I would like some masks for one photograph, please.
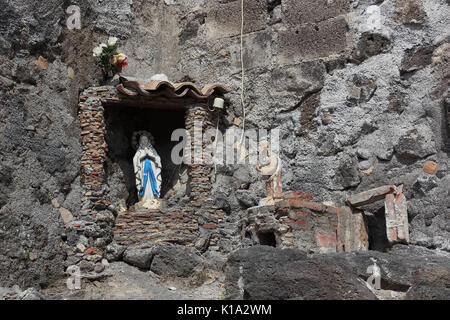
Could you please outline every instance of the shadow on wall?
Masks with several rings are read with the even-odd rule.
[[[178,176],[177,171],[182,170],[179,166],[174,164],[171,159],[171,153],[172,149],[178,142],[171,142],[171,135],[174,129],[184,128],[184,118],[185,114],[184,110],[163,110],[132,107],[123,107],[109,106],[105,108],[106,136],[106,140],[108,147],[108,159],[106,169],[107,180],[110,188],[120,188],[123,186],[117,185],[111,185],[112,181],[111,177],[117,174],[116,170],[120,170],[121,181],[125,186],[129,196],[123,195],[129,208],[138,201],[135,180],[133,164],[133,158],[136,151],[131,144],[131,139],[134,131],[145,130],[151,133],[155,139],[155,143],[154,147],[158,153],[161,159],[162,169],[162,174],[161,197],[163,197],[178,180]]]

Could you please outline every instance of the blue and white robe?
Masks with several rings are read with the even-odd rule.
[[[161,180],[161,160],[155,149],[151,146],[145,148],[139,147],[133,159],[134,170],[136,179],[136,184],[139,201],[146,201],[160,198]]]

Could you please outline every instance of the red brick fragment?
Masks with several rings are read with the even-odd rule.
[[[434,174],[436,171],[438,167],[438,164],[436,162],[432,161],[427,161],[424,166],[423,169],[423,171],[429,174]]]
[[[303,200],[312,201],[314,198],[313,194],[312,194],[297,190],[292,190],[294,191],[287,191],[282,193],[279,198],[284,199],[299,199]]]
[[[97,254],[102,255],[102,251],[100,249],[96,248],[89,248],[84,252],[87,254],[92,255]]]
[[[323,208],[323,205],[320,203],[313,202],[309,201],[305,201],[297,199],[291,199],[293,200],[289,200],[289,204],[291,207],[298,208],[307,208],[315,211],[322,212]]]
[[[317,242],[321,249],[325,249],[326,251],[330,250],[331,251],[335,251],[337,246],[336,234],[332,234],[328,235],[323,233],[317,232],[316,235]]]

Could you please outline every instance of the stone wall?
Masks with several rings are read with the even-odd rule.
[[[408,206],[410,242],[421,246],[449,250],[448,186],[450,182],[448,148],[448,112],[449,41],[447,32],[450,7],[447,0],[344,0],[340,1],[248,0],[245,4],[244,47],[246,122],[248,128],[279,128],[284,174],[283,188],[314,193],[317,202],[331,200],[337,208],[348,195],[383,185],[403,184]],[[120,50],[129,56],[126,74],[145,79],[156,73],[165,73],[173,82],[187,76],[203,84],[217,82],[227,85],[232,91],[227,111],[221,118],[221,131],[233,126],[234,120],[243,116],[240,100],[240,0],[118,1],[97,1],[75,0],[70,3],[81,7],[82,30],[67,30],[64,0],[6,0],[0,13],[0,60],[3,66],[0,71],[0,202],[0,244],[5,253],[0,256],[0,281],[1,285],[21,283],[25,286],[44,284],[64,272],[65,242],[72,240],[72,233],[65,234],[63,216],[78,218],[83,210],[79,165],[81,160],[81,130],[77,115],[79,91],[101,85],[102,76],[91,53],[93,47],[113,36],[121,38]],[[217,241],[217,247],[224,251],[239,247],[240,235],[237,227],[240,216],[260,198],[265,196],[264,184],[254,169],[243,165],[217,167],[211,194],[216,205],[225,212],[223,232],[230,236]],[[373,30],[368,24],[371,4],[379,8],[382,19],[380,26]],[[370,219],[377,219],[382,202],[364,210]],[[423,168],[430,160],[438,165],[434,172]],[[120,185],[113,181],[108,187],[114,189]]]

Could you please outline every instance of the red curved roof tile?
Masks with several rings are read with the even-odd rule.
[[[231,91],[227,87],[221,84],[210,84],[206,85],[202,88],[200,88],[191,82],[171,83],[167,81],[152,80],[148,81],[140,80],[122,80],[121,83],[116,86],[119,92],[127,96],[162,96],[172,98],[176,98],[189,97],[197,99],[205,99],[212,95],[223,95]]]

